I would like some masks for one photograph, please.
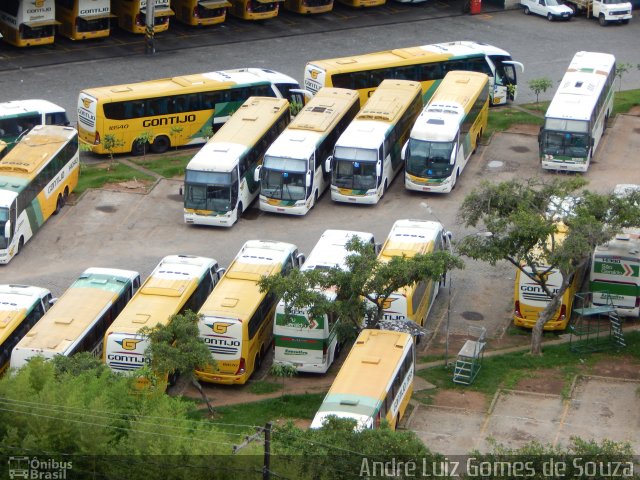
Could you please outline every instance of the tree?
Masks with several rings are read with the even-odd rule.
[[[115,148],[116,149],[124,146],[124,141],[112,134],[108,134],[104,136],[102,141],[103,147],[109,154],[110,162],[113,163],[114,157],[113,157]]]
[[[297,375],[298,371],[297,371],[296,367],[291,364],[287,363],[278,362],[274,362],[270,369],[269,374],[273,376],[282,378],[282,383],[281,400],[284,396],[285,386],[285,378],[291,378]]]
[[[511,263],[540,287],[550,299],[546,307],[542,310],[532,331],[530,354],[540,355],[543,327],[559,309],[564,293],[571,283],[575,274],[587,266],[595,246],[605,243],[624,227],[636,225],[640,214],[640,194],[633,192],[624,197],[598,194],[584,189],[586,182],[578,177],[567,179],[555,179],[547,183],[539,179],[513,180],[500,183],[484,182],[464,199],[458,214],[465,225],[491,232],[490,236],[467,235],[457,245],[458,252],[471,258],[488,262],[493,265],[502,259]],[[547,283],[547,274],[553,269],[558,269],[563,277],[559,290],[551,291]],[[564,229],[564,234],[559,236],[560,229]],[[558,241],[563,235],[564,241]]]
[[[536,96],[536,103],[539,103],[539,94],[545,92],[552,87],[553,83],[549,78],[543,77],[545,78],[533,79],[528,82],[529,89],[530,88]]]
[[[621,63],[616,63],[615,72],[615,77],[619,79],[619,91],[621,91],[621,84],[623,75],[629,72],[632,66],[630,63],[619,62]]]
[[[138,148],[142,148],[141,152],[143,155],[143,160],[147,160],[146,159],[147,148],[153,138],[153,132],[149,131],[144,131],[134,138],[134,154],[139,154]]]
[[[178,145],[177,137],[182,133],[184,129],[183,127],[178,125],[175,125],[170,128],[170,136],[175,138],[174,144],[175,146],[176,151],[178,148],[177,143]]]
[[[198,325],[198,315],[188,310],[183,314],[174,314],[166,325],[158,324],[154,328],[145,327],[139,332],[150,340],[145,353],[151,360],[150,370],[156,378],[162,378],[168,375],[175,375],[179,372],[188,377],[190,381],[198,390],[210,413],[214,413],[213,407],[195,374],[196,368],[215,363],[208,348],[199,336]]]

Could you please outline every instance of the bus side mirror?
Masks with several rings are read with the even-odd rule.
[[[52,298],[50,299],[49,299],[48,303],[49,307],[53,306],[58,300],[58,298]]]
[[[457,154],[457,145],[454,145],[451,153],[450,160],[450,164],[453,165],[454,165],[456,160]],[[477,149],[477,144],[476,147]]]
[[[305,184],[307,188],[311,187],[312,181],[311,172],[309,171],[307,171],[306,174]]]
[[[222,277],[226,270],[225,268],[221,267],[219,267],[219,268],[215,270],[215,272],[217,276],[218,280]]]
[[[443,235],[445,242],[446,243],[448,248],[451,248],[451,244],[453,236],[453,235],[451,231],[445,231]]]
[[[382,244],[380,243],[376,243],[374,247],[376,255],[378,255],[380,252],[382,248]]]
[[[382,169],[381,162],[379,159],[378,162],[376,164],[376,176],[379,177],[380,177],[382,173]]]
[[[4,237],[8,239],[9,237],[10,239],[11,227],[11,220],[7,220],[4,230]]]
[[[254,181],[256,182],[260,182],[260,176],[261,166],[257,166],[255,170],[254,171]]]
[[[328,173],[332,172],[331,171],[331,165],[333,158],[333,156],[329,156],[325,161],[325,171]]]
[[[301,267],[304,263],[306,259],[305,255],[301,253],[300,253],[296,255],[296,261],[297,265],[295,266]]]
[[[407,141],[404,145],[401,151],[401,160],[404,161],[406,160],[406,152],[408,147],[409,141]]]

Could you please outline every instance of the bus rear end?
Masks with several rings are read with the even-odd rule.
[[[173,0],[173,7],[175,10],[176,19],[185,24],[193,26],[204,26],[218,24],[224,22],[226,18],[227,8],[232,6],[230,2],[226,0]]]
[[[279,11],[279,0],[275,1],[271,0],[231,0],[232,6],[230,13],[239,18],[246,20],[263,20],[273,18],[277,16]]]
[[[309,63],[305,66],[304,77],[304,88],[310,92],[315,95],[322,87],[327,86],[332,86],[328,81],[325,68]]]
[[[144,34],[146,30],[146,1],[136,0],[112,0],[112,9],[114,13],[118,18],[118,23],[120,27],[130,32],[140,34]],[[170,17],[175,14],[169,5],[169,0],[155,0],[154,13],[154,33],[164,32],[168,29]]]
[[[90,148],[93,153],[107,153],[102,145],[102,139],[100,134],[100,130],[102,126],[102,115],[100,115],[100,120],[98,120],[98,111],[102,112],[102,106],[96,97],[88,92],[83,91],[79,93],[77,110],[78,120],[78,130],[79,140]]]
[[[540,314],[546,307],[550,299],[539,284],[519,269],[516,272],[514,298],[514,324],[520,327],[533,328],[537,321]],[[563,297],[561,306],[544,326],[544,330],[564,330],[570,318],[572,301],[574,292],[570,286],[566,291]],[[562,284],[562,274],[555,268],[547,275],[546,284],[549,290],[553,294],[559,290]],[[531,272],[529,268],[525,266],[526,271]]]
[[[66,0],[68,1],[58,3],[56,7],[56,18],[60,23],[59,32],[66,37],[72,40],[80,40],[109,37],[112,13],[111,13],[110,0]]]
[[[290,11],[301,14],[316,14],[328,12],[333,9],[333,0],[285,0],[284,4],[284,8]]]
[[[196,371],[197,377],[205,382],[227,384],[244,384],[253,370],[253,360],[246,359],[248,348],[248,340],[244,338],[243,323],[237,319],[214,317],[202,317],[198,323],[200,336],[207,346],[215,362],[215,365],[208,365]]]
[[[147,338],[139,334],[107,331],[105,336],[104,361],[113,372],[124,374],[135,371],[150,363],[150,358],[144,355],[149,342]]]
[[[58,23],[55,18],[55,0],[14,0],[10,1],[2,0],[0,4],[0,33],[4,36],[3,41],[18,47],[24,47],[50,44],[54,43],[55,35],[55,28]]]

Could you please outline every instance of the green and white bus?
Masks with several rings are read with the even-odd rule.
[[[297,215],[304,215],[315,205],[330,183],[330,175],[325,163],[330,158],[337,140],[359,111],[359,96],[354,90],[331,88],[322,88],[297,115],[288,127],[277,139],[266,152],[263,166],[258,168],[255,173],[256,181],[260,180],[260,194],[259,201],[260,209],[267,212]]]
[[[332,315],[311,318],[307,309],[292,309],[287,316],[285,303],[281,299],[276,308],[274,331],[274,343],[275,347],[274,362],[293,365],[299,372],[326,373],[339,353],[342,343],[337,332],[337,318]],[[333,268],[347,269],[346,260],[349,254],[346,246],[350,239],[356,237],[365,243],[369,243],[377,250],[373,233],[341,230],[325,230],[300,270],[327,270]],[[336,296],[335,289],[322,292],[330,300],[334,300]]]
[[[615,57],[611,54],[580,51],[575,54],[545,115],[545,120],[539,134],[539,153],[543,169],[550,170],[586,172],[604,132],[609,117],[613,109],[614,85],[616,68]]]
[[[259,182],[254,181],[254,173],[262,161],[266,150],[290,122],[289,102],[285,99],[266,97],[250,97],[193,158],[186,167],[184,187],[184,219],[187,224],[194,224],[229,227],[235,224],[259,193]]]

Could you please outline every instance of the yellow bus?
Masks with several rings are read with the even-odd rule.
[[[230,0],[232,5],[229,11],[232,15],[240,19],[253,21],[258,20],[264,20],[276,17],[278,14],[281,0]]]
[[[154,328],[157,324],[167,324],[171,316],[190,310],[196,312],[202,305],[218,280],[222,272],[215,259],[186,255],[172,255],[163,258],[133,297],[107,330],[104,336],[103,361],[116,373],[134,372],[151,361],[145,354],[148,339],[137,332],[144,327]]]
[[[403,166],[401,151],[409,136],[412,127],[422,108],[422,99],[420,83],[403,80],[384,80],[336,142],[333,156],[326,160],[326,171],[332,172],[331,181],[331,199],[338,202],[365,204],[376,204],[384,195],[393,180]]]
[[[337,0],[341,3],[350,7],[359,8],[380,6],[385,4],[387,0]]]
[[[21,140],[0,162],[0,264],[7,263],[20,252],[25,244],[50,216],[59,212],[78,183],[79,169],[79,152],[77,131],[71,127],[48,125],[36,125]]]
[[[288,243],[271,241],[252,240],[245,243],[199,312],[200,318],[199,325],[200,335],[210,351],[215,364],[206,366],[196,372],[197,377],[206,382],[225,384],[244,384],[255,370],[259,368],[273,339],[273,326],[275,310],[279,299],[269,292],[261,292],[257,284],[262,277],[278,274],[286,275],[294,268],[299,267],[304,261],[304,256],[299,254],[296,246]]]
[[[318,14],[332,11],[333,7],[333,0],[285,0],[283,5],[286,10],[301,14]]]
[[[140,285],[140,275],[136,271],[102,268],[88,268],[80,276],[18,343],[14,348],[11,355],[11,368],[22,368],[32,357],[39,356],[50,359],[57,355],[70,356],[80,352],[89,352],[98,357],[102,357],[103,338],[106,330],[132,297]]]
[[[56,18],[60,23],[58,30],[60,34],[72,40],[80,40],[109,37],[110,32],[112,15],[110,5],[110,0],[56,0]]]
[[[413,391],[415,364],[415,351],[413,339],[410,334],[394,331],[365,329],[360,333],[333,382],[309,428],[321,428],[329,416],[356,420],[356,430],[377,428],[384,420],[395,430],[403,416]]]
[[[402,219],[395,222],[378,256],[379,261],[388,262],[395,256],[401,256],[412,257],[419,253],[423,255],[441,251],[449,251],[451,247],[451,233],[444,230],[443,226],[439,222],[413,219]],[[394,322],[409,320],[421,326],[425,325],[430,311],[439,292],[441,282],[430,279],[426,279],[404,288],[391,294],[387,299],[384,306],[383,320]]]
[[[175,19],[187,25],[196,26],[205,26],[217,24],[224,22],[226,18],[227,9],[232,6],[230,2],[226,0],[171,0],[171,6],[175,13]]]
[[[49,290],[37,287],[22,285],[0,285],[0,376],[9,368],[12,349],[20,340],[38,321],[45,313],[49,307],[52,296]]]
[[[138,34],[144,34],[146,29],[146,15],[147,1],[155,1],[154,8],[154,33],[158,33],[166,31],[169,27],[170,18],[174,14],[169,5],[169,0],[111,0],[111,8],[113,13],[118,19],[118,23],[119,27],[127,31]]]
[[[197,74],[154,80],[132,84],[94,88],[80,91],[78,103],[78,124],[80,140],[89,146],[94,153],[127,153],[142,154],[147,147],[156,153],[162,153],[170,147],[203,143],[251,96],[261,96],[287,98],[290,103],[303,104],[304,98],[296,81],[292,78],[274,71],[256,68],[246,68]],[[150,133],[150,144],[143,143],[136,139],[143,133]]]
[[[262,211],[295,215],[304,215],[313,208],[330,183],[331,176],[326,164],[333,152],[336,142],[359,112],[359,104],[357,92],[351,90],[331,88],[322,88],[305,106],[281,135],[274,141],[265,154],[263,165],[256,170],[255,180],[260,182],[259,206]]]
[[[51,44],[55,41],[55,28],[58,23],[55,13],[55,0],[0,0],[0,36],[5,42],[18,47],[24,47]]]
[[[267,149],[290,122],[289,104],[287,100],[269,97],[250,97],[192,159],[186,167],[184,186],[184,219],[187,224],[197,224],[229,227],[233,226],[258,195],[260,184],[254,180],[254,173],[261,163]]]
[[[546,307],[550,300],[549,296],[544,291],[533,279],[535,274],[528,266],[524,266],[526,274],[519,269],[516,270],[514,293],[514,324],[520,327],[533,328],[538,319],[540,312]],[[571,318],[573,304],[575,296],[579,292],[586,273],[586,268],[575,273],[568,288],[563,295],[561,305],[551,318],[544,326],[544,330],[552,331],[565,330]],[[543,258],[542,249],[538,248],[533,251],[534,258],[540,258],[541,264],[536,266],[537,274],[546,276],[546,285],[552,293],[558,292],[562,284],[562,276],[558,268],[551,268],[543,264]],[[567,228],[563,223],[557,223],[557,231],[554,235],[555,242],[562,242],[566,236]]]
[[[489,79],[487,75],[479,72],[451,71],[444,78],[428,104],[421,113],[411,131],[410,137],[402,152],[402,157],[405,163],[405,186],[408,190],[449,193],[455,186],[459,177],[471,156],[477,150],[483,131],[487,129],[489,102]]]
[[[359,90],[362,105],[384,79],[397,79],[417,81],[421,82],[425,105],[447,72],[454,70],[476,71],[487,74],[490,78],[490,92],[493,105],[503,104],[515,99],[517,88],[516,66],[523,68],[521,63],[513,61],[509,53],[493,46],[477,42],[461,41],[398,49],[332,59],[313,61],[306,64],[304,75],[304,85],[307,90],[314,93],[324,86],[331,86]]]

